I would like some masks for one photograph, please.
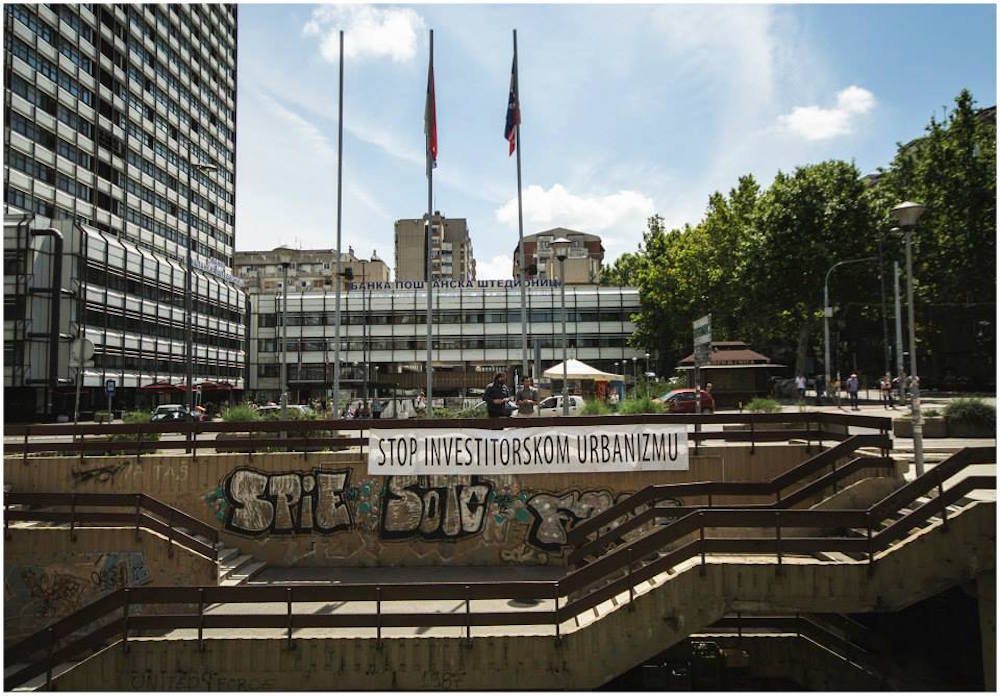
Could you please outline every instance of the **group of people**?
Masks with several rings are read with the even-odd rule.
[[[506,375],[500,371],[495,376],[492,382],[484,391],[483,400],[486,404],[488,417],[511,417],[516,411],[519,416],[530,416],[535,414],[539,401],[539,392],[534,386],[532,378],[527,377],[523,380],[522,385],[515,398],[510,389],[506,384]]]
[[[841,391],[847,392],[851,410],[860,410],[859,401],[860,380],[858,374],[852,372],[846,380],[842,383],[839,376],[833,376],[828,386],[823,375],[817,375],[815,381],[816,405],[821,405],[823,396],[829,397],[839,407],[841,403]],[[879,379],[879,387],[881,402],[885,409],[895,409],[895,396],[899,388],[899,378],[886,373]],[[806,377],[801,374],[795,377],[795,383],[800,399],[806,399],[807,383]]]

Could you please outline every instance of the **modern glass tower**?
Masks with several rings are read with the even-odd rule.
[[[11,4],[4,6],[5,393],[9,412],[18,404],[50,417],[67,413],[66,395],[75,392],[75,372],[70,354],[81,333],[95,345],[93,364],[84,368],[83,411],[101,406],[107,380],[116,380],[116,407],[146,405],[148,395],[176,392],[187,374],[186,321],[191,320],[195,382],[209,389],[241,388],[245,369],[245,303],[240,283],[233,278],[236,146],[237,5]]]

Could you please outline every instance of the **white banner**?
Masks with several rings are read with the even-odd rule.
[[[511,428],[503,430],[471,429],[371,429],[368,446],[368,474],[382,476],[423,475],[527,474],[677,470],[689,470],[687,430],[685,425],[629,425],[575,426],[555,428]]]

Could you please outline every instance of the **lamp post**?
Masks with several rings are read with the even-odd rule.
[[[906,201],[892,208],[892,213],[900,227],[904,230],[907,276],[907,295],[910,353],[911,392],[914,456],[917,476],[923,475],[924,471],[922,440],[922,421],[921,417],[915,334],[915,327],[913,289],[913,277],[911,243],[911,232],[926,209],[922,204]]]
[[[192,170],[196,169],[203,173],[213,172],[217,170],[216,165],[196,163],[191,158],[191,145],[189,140],[188,144],[187,171],[187,240],[185,286],[185,340],[187,369],[186,374],[186,404],[188,413],[187,420],[191,419],[194,406],[193,380],[194,376],[192,291],[193,278],[192,271],[192,249],[193,245],[192,224]]]
[[[893,267],[895,324],[896,359],[898,382],[898,394],[901,405],[904,401],[904,347],[902,335],[902,322],[901,313],[900,290],[899,285],[900,271],[898,261],[893,261]],[[899,228],[893,228],[893,232],[900,232]]]
[[[280,390],[281,417],[283,421],[287,419],[287,308],[288,286],[288,270],[290,262],[286,253],[281,254],[282,275],[283,279],[282,284],[281,339]]]
[[[633,396],[635,396],[637,391],[638,382],[637,377],[637,357],[633,355],[632,359],[633,371]]]
[[[830,275],[837,267],[844,265],[869,261],[877,260],[878,257],[865,257],[862,258],[846,260],[835,263],[827,271],[824,282],[824,371],[824,384],[829,385],[831,376],[830,363],[830,349],[829,320],[833,312],[829,302],[828,283]]]
[[[563,371],[562,392],[563,416],[569,416],[568,395],[567,341],[566,324],[565,280],[564,265],[572,242],[563,236],[551,242],[550,247],[554,256],[558,259],[560,266],[560,276],[562,319],[562,353]]]

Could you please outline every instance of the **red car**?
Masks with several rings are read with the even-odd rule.
[[[656,400],[667,405],[669,412],[674,413],[696,413],[695,389],[680,389],[669,392]],[[701,409],[702,413],[714,413],[715,405],[714,399],[708,391],[701,390]]]

